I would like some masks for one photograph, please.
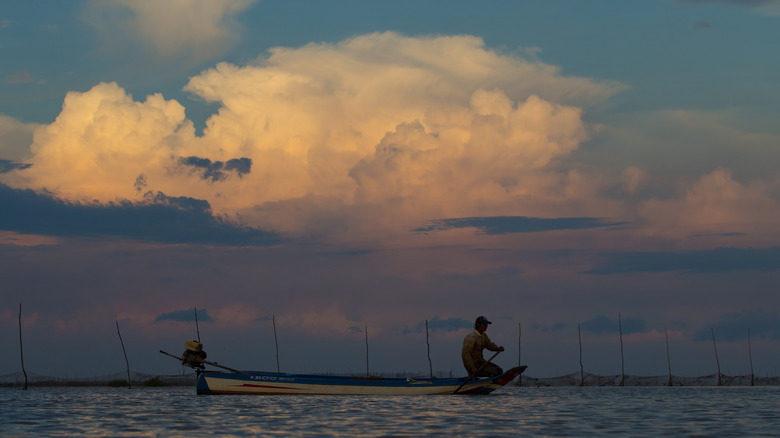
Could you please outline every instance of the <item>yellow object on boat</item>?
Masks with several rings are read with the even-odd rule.
[[[185,344],[186,349],[194,352],[198,352],[202,351],[203,347],[204,346],[200,343],[193,340],[194,341],[186,341]]]

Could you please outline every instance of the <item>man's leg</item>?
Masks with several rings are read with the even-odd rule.
[[[478,372],[477,377],[494,377],[504,373],[503,372],[502,368],[497,365],[493,363],[488,363]]]

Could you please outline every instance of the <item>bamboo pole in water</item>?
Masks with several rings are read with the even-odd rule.
[[[751,342],[751,337],[750,328],[748,328],[748,347],[749,359],[751,374],[751,386],[754,386],[754,378],[753,363],[752,359]]]
[[[428,320],[425,321],[426,333],[427,355],[429,363],[429,366],[430,378],[433,378],[432,365],[432,363],[430,355],[430,350],[429,333]]]
[[[518,366],[522,366],[521,347],[521,337],[522,333],[521,324],[519,321],[518,326]],[[518,382],[517,386],[522,386],[522,372],[518,377]]]
[[[277,372],[280,372],[279,357],[278,341],[277,334],[277,330],[275,320],[275,315],[272,316],[272,321],[274,332],[275,347],[276,351]]]
[[[23,389],[26,390],[28,389],[28,377],[24,365],[23,354],[22,331],[22,305],[20,302],[19,311],[19,328],[20,350],[20,354],[22,370],[25,378]]]
[[[365,335],[366,355],[366,375],[370,377],[369,366],[369,362],[368,343],[368,333],[367,326],[365,326]]]
[[[201,343],[201,340],[199,330],[198,318],[197,311],[197,307],[194,307],[195,319],[196,331],[197,335],[198,343]]]
[[[131,387],[131,378],[128,358],[126,352],[125,348],[118,323],[118,321],[115,321],[117,329],[118,334],[122,348],[124,356],[126,363],[127,370],[128,384],[128,389],[132,388]]]
[[[625,380],[624,357],[623,343],[622,328],[622,320],[619,312],[619,338],[620,342],[621,364],[621,380],[619,386],[625,386]]]
[[[579,357],[580,369],[581,379],[580,386],[585,386],[584,375],[584,369],[582,359],[582,351],[581,332],[580,325],[578,322],[578,330],[579,352]]]
[[[722,386],[721,371],[718,358],[716,342],[715,341],[714,328],[711,328],[714,350],[716,362],[718,373],[718,381],[717,386]]]
[[[672,373],[671,369],[670,354],[669,345],[668,332],[666,328],[665,327],[666,348],[667,358],[668,370],[669,378],[668,382],[668,386],[673,386]]]

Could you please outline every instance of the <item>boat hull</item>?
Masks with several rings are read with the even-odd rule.
[[[263,395],[284,394],[299,395],[303,394],[316,395],[421,395],[454,394],[457,389],[457,394],[487,394],[502,387],[513,380],[527,368],[523,366],[511,369],[502,375],[491,378],[474,379],[465,384],[466,378],[440,378],[424,379],[335,376],[276,373],[247,371],[242,373],[231,373],[211,371],[200,372],[197,385],[197,394],[240,394]]]

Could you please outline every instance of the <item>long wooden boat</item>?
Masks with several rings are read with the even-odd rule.
[[[444,394],[488,394],[512,381],[525,370],[526,366],[513,368],[498,376],[490,378],[478,378],[470,380],[466,377],[456,378],[396,378],[340,376],[244,371],[225,372],[217,371],[200,371],[197,383],[197,394],[248,394],[261,395],[284,394],[339,395],[421,395]]]
[[[422,395],[445,394],[488,394],[506,385],[524,372],[527,366],[515,367],[495,377],[479,378],[466,377],[456,378],[393,378],[280,373],[253,371],[241,371],[205,359],[207,355],[198,341],[186,341],[186,349],[180,358],[160,349],[160,353],[181,360],[182,365],[194,368],[198,374],[196,390],[197,394],[247,394],[261,395],[284,394],[340,395]],[[204,369],[207,364],[227,371],[214,371]],[[500,352],[496,352],[482,367],[491,361]]]

